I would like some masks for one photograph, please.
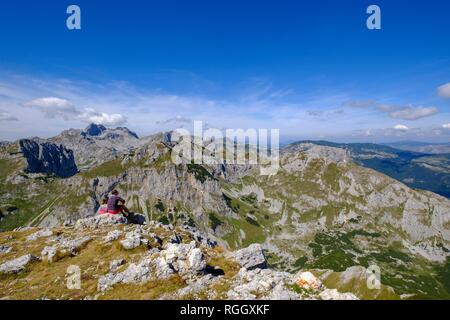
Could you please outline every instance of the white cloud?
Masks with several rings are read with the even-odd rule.
[[[431,112],[410,106],[390,108],[385,111],[378,109],[379,103],[369,100],[352,101],[351,95],[324,95],[323,92],[295,93],[288,97],[270,88],[254,92],[241,87],[232,90],[225,96],[208,96],[208,91],[204,90],[201,94],[191,94],[183,95],[156,88],[137,87],[125,82],[94,82],[63,79],[42,80],[26,76],[16,78],[0,77],[0,109],[11,110],[20,120],[20,127],[14,122],[2,122],[0,129],[0,139],[12,139],[28,136],[52,136],[67,128],[77,128],[85,125],[85,122],[94,122],[112,126],[120,125],[126,121],[129,127],[141,135],[145,135],[180,126],[190,127],[189,120],[200,120],[212,127],[221,128],[250,128],[281,129],[281,136],[299,139],[316,138],[320,135],[344,139],[352,135],[353,130],[361,130],[357,139],[366,140],[368,136],[374,141],[387,135],[409,137],[420,133],[410,123],[403,120],[386,121],[386,115],[407,118],[415,118]],[[443,135],[450,132],[441,127],[442,123],[437,117],[432,117],[424,121],[420,125],[439,127]],[[408,131],[395,130],[393,126],[401,122],[410,126]],[[386,129],[369,128],[375,123],[381,123]],[[52,116],[60,119],[65,117],[68,121],[48,119]],[[431,130],[423,131],[431,137]],[[25,108],[24,101],[29,101]],[[93,107],[85,110],[89,106]]]
[[[439,86],[437,90],[440,97],[450,99],[450,83],[446,83],[446,84]]]
[[[91,108],[86,108],[83,113],[79,114],[78,117],[81,120],[88,123],[92,123],[99,124],[107,126],[114,126],[121,125],[125,124],[127,120],[125,116],[121,114],[109,114],[102,112],[98,112]]]
[[[398,124],[394,126],[394,129],[397,130],[402,131],[406,131],[410,129],[405,125],[399,124]]]
[[[176,116],[162,121],[156,121],[156,124],[167,124],[171,123],[180,124],[185,124],[193,122],[193,120],[189,118],[179,115]]]
[[[62,118],[65,120],[80,120],[84,122],[100,124],[107,126],[123,125],[127,120],[125,116],[117,113],[113,114],[103,113],[105,112],[99,112],[92,108],[85,108],[83,112],[77,109],[73,103],[65,99],[54,97],[45,97],[32,100],[24,104],[27,107],[36,108],[44,113],[47,118]]]
[[[368,100],[351,100],[347,101],[342,104],[343,107],[358,108],[367,108],[371,107],[375,105],[375,101],[371,99],[366,99]]]
[[[77,110],[73,104],[67,100],[55,97],[43,97],[45,98],[40,98],[32,100],[24,104],[27,107],[36,108],[43,112],[46,117],[51,118],[55,118],[59,117],[65,119],[63,120],[68,120],[72,118],[78,114]]]
[[[18,121],[18,118],[5,111],[1,110],[0,111],[0,121]]]
[[[443,124],[442,127],[442,128],[446,129],[450,129],[450,123],[445,123],[447,124]]]
[[[433,115],[440,111],[435,107],[415,107],[411,105],[405,106],[398,106],[392,105],[382,104],[378,105],[378,109],[389,114],[389,116],[396,119],[409,120],[416,120]]]

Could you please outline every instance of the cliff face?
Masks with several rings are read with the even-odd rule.
[[[52,143],[36,141],[27,139],[24,139],[19,141],[20,150],[27,162],[27,167],[24,171],[31,173],[39,173],[52,174],[64,178],[72,176],[78,172],[77,167],[75,163],[73,151],[68,149],[62,145],[57,145]]]

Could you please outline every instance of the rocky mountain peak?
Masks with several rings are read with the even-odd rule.
[[[99,124],[91,123],[84,129],[83,133],[84,133],[90,136],[98,136],[102,134],[103,132],[107,130],[108,129],[104,126]]]

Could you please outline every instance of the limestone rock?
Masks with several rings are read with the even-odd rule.
[[[104,242],[110,242],[118,239],[123,233],[123,231],[119,230],[111,230],[104,238]]]
[[[295,276],[296,280],[295,280],[297,285],[302,288],[307,289],[319,290],[322,286],[322,285],[321,281],[317,278],[310,272],[300,272]]]
[[[9,253],[12,249],[12,247],[3,245],[0,245],[0,254],[4,254]]]
[[[49,262],[53,262],[55,257],[57,254],[57,247],[55,246],[45,246],[41,253],[41,259]]]
[[[84,236],[74,239],[67,239],[63,238],[58,240],[56,244],[51,246],[47,246],[42,250],[41,254],[41,258],[49,262],[54,262],[57,258],[61,258],[67,256],[73,256],[77,255],[82,248],[89,242],[93,239],[88,236]]]
[[[126,218],[119,214],[115,215],[109,214],[100,214],[102,215],[98,215],[91,217],[83,219],[80,219],[76,222],[75,227],[77,229],[82,229],[87,228],[96,229],[105,226],[121,224],[126,224],[127,222]]]
[[[25,269],[27,265],[34,261],[38,261],[40,259],[35,256],[31,254],[27,254],[27,255],[22,256],[13,260],[8,261],[0,265],[0,273],[10,274],[14,274],[19,273]]]
[[[126,260],[122,258],[114,260],[110,263],[109,269],[111,273],[117,271],[118,268],[126,263]]]
[[[117,273],[112,272],[107,274],[99,279],[97,287],[98,291],[105,291],[111,289],[115,284],[122,283],[142,283],[149,280],[151,277],[150,261],[147,258],[138,263],[131,263],[123,272]]]
[[[326,289],[320,293],[319,296],[322,300],[360,300],[354,294],[350,293],[341,293],[339,292],[335,289]]]
[[[267,266],[267,262],[263,252],[263,250],[260,244],[252,244],[246,248],[238,250],[231,255],[236,261],[240,265],[245,268],[249,270],[257,268],[264,268]]]
[[[125,239],[121,240],[120,242],[124,249],[129,250],[133,249],[141,245],[143,239],[142,238],[142,233],[141,233],[138,228],[137,230],[129,232],[125,235]]]
[[[248,270],[243,267],[240,270],[233,283],[231,288],[227,293],[228,299],[235,300],[273,299],[300,299],[300,296],[289,287],[292,283],[292,279],[290,273],[276,271],[269,269],[258,269]]]
[[[32,234],[27,237],[27,241],[33,241],[43,237],[48,237],[52,235],[54,235],[53,234],[52,230],[48,229],[42,229]]]

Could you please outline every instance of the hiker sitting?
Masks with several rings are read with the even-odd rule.
[[[103,214],[107,213],[108,209],[107,208],[108,201],[108,197],[104,197],[102,200],[102,202],[98,212],[99,214]]]
[[[125,200],[119,196],[119,192],[117,190],[113,190],[111,194],[113,194],[108,198],[107,205],[107,213],[111,214],[115,214],[124,213],[125,216],[131,215],[133,213],[129,211],[125,205]]]
[[[145,217],[141,215],[131,212],[125,205],[125,200],[119,196],[119,192],[117,190],[113,190],[110,197],[105,199],[107,203],[106,207],[106,211],[103,213],[116,214],[122,213],[126,218],[128,223],[137,224],[141,225],[145,224]],[[102,213],[100,209],[99,213]]]

